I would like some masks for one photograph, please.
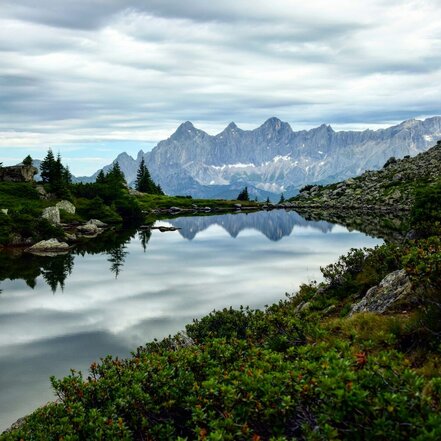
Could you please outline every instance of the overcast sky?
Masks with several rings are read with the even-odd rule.
[[[334,128],[377,128],[414,117],[419,118],[441,114],[441,0],[221,0],[74,0],[0,0],[0,160],[7,164],[17,162],[29,153],[42,158],[49,146],[61,154],[76,175],[90,174],[113,159],[122,150],[134,154],[140,149],[149,150],[160,140],[168,137],[182,121],[190,120],[198,127],[214,134],[233,120],[242,128],[254,128],[273,115],[291,123],[294,130],[330,123]]]

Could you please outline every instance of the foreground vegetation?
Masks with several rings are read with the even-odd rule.
[[[58,401],[37,410],[16,428],[0,436],[2,440],[166,439],[235,440],[299,439],[318,440],[340,439],[441,440],[441,322],[441,182],[420,187],[415,196],[415,205],[407,222],[415,239],[398,244],[386,244],[371,250],[353,250],[334,264],[322,269],[326,283],[303,285],[298,294],[260,311],[243,308],[239,310],[227,309],[213,313],[187,326],[185,333],[138,348],[131,358],[123,360],[110,357],[92,365],[86,375],[73,371],[66,379],[51,379]],[[382,315],[368,312],[350,315],[351,306],[391,272],[403,268],[412,282],[412,295]]]

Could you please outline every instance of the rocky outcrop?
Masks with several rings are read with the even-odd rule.
[[[32,182],[35,176],[38,172],[37,168],[30,166],[21,164],[14,166],[0,167],[0,181],[9,182]]]
[[[56,206],[52,207],[48,207],[43,210],[42,216],[43,218],[48,220],[51,224],[56,225],[60,224],[60,215],[59,208]]]
[[[77,230],[77,232],[84,236],[90,237],[94,237],[103,232],[104,228],[106,228],[107,224],[97,219],[90,219],[86,224],[78,226],[76,230]]]
[[[361,301],[353,305],[350,312],[350,316],[356,313],[365,312],[384,313],[394,309],[399,304],[410,302],[413,292],[412,285],[405,271],[403,270],[398,270],[389,274],[381,281],[379,285],[370,288]]]
[[[56,239],[52,239],[44,240],[37,243],[31,247],[26,249],[25,251],[34,254],[49,256],[66,253],[68,252],[70,248],[68,244],[64,242],[60,242]]]
[[[106,228],[108,225],[100,220],[98,219],[91,219],[85,224],[88,225],[94,225],[99,228]]]
[[[59,210],[63,210],[66,212],[70,214],[75,214],[76,210],[75,206],[70,202],[66,200],[62,200],[56,204],[56,206]]]
[[[355,209],[367,211],[380,208],[384,211],[390,211],[409,210],[413,204],[415,187],[418,182],[435,182],[441,178],[441,141],[438,144],[427,151],[412,158],[406,157],[400,160],[396,159],[388,160],[382,170],[376,171],[368,171],[353,179],[348,179],[342,182],[325,186],[306,186],[292,201],[297,208],[318,208]]]

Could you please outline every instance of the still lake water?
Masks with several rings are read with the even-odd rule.
[[[123,357],[147,341],[176,333],[195,318],[224,307],[246,305],[259,308],[283,298],[286,292],[295,292],[301,283],[321,279],[320,267],[329,264],[353,247],[375,246],[383,241],[322,221],[307,221],[293,211],[278,210],[269,212],[179,218],[157,222],[157,225],[172,225],[182,229],[174,232],[154,232],[123,237],[112,234],[91,244],[88,249],[78,249],[68,256],[48,257],[0,255],[0,431],[38,406],[54,398],[49,382],[50,375],[66,376],[71,368],[85,371],[92,362],[108,354]]]

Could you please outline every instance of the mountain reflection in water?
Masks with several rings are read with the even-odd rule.
[[[277,241],[291,234],[295,226],[300,226],[313,228],[325,233],[329,232],[333,229],[333,224],[323,221],[307,221],[295,211],[275,210],[270,212],[264,211],[249,213],[231,214],[207,216],[182,217],[177,219],[167,220],[174,227],[181,228],[180,233],[184,238],[191,240],[195,238],[197,234],[205,230],[213,225],[218,225],[225,229],[231,237],[236,238],[240,232],[246,229],[252,229],[260,232],[266,237],[272,241]]]

